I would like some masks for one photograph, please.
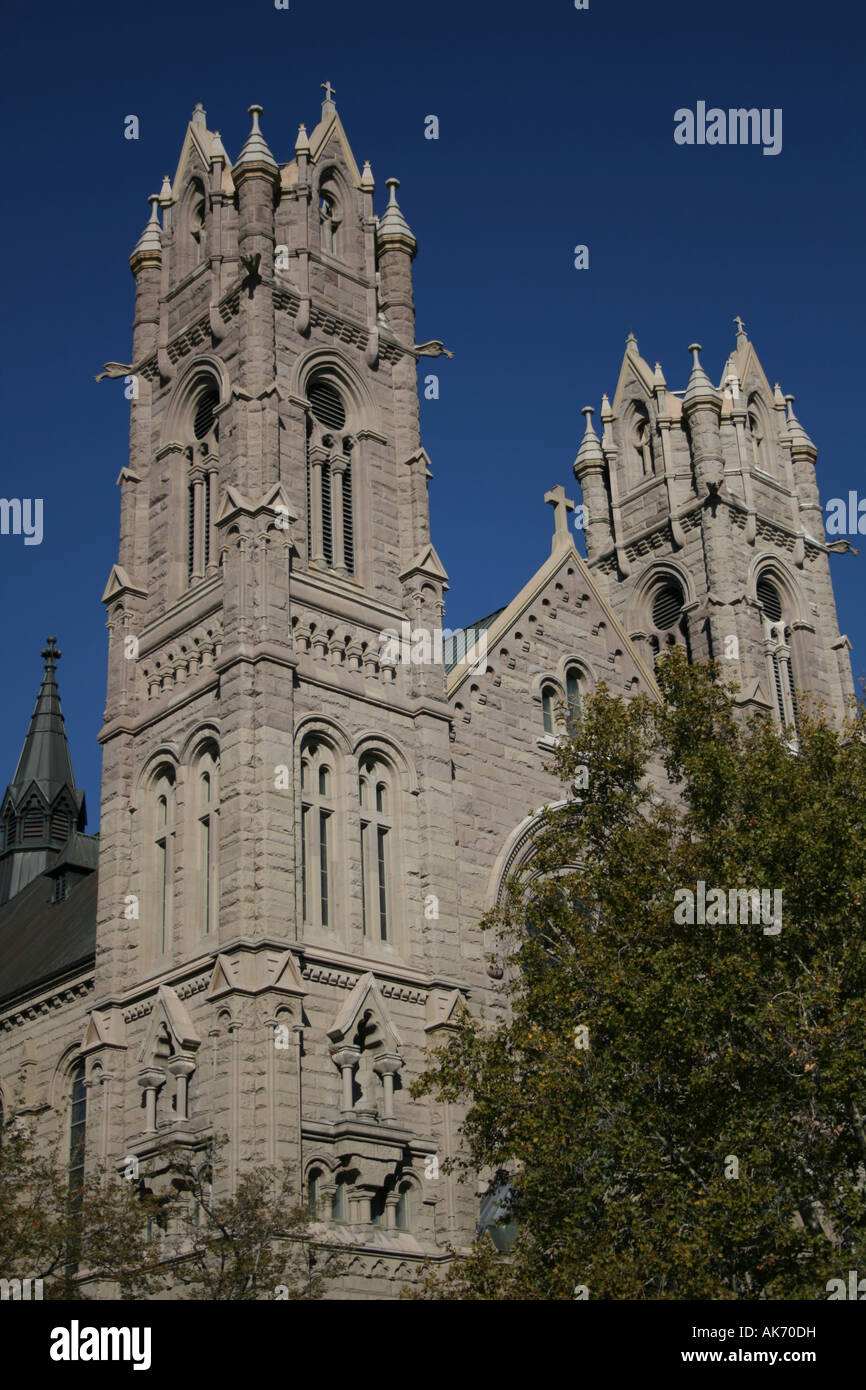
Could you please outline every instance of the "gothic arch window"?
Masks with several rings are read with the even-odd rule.
[[[85,1078],[85,1063],[83,1059],[77,1059],[69,1075],[69,1111],[68,1156],[67,1172],[69,1189],[75,1203],[79,1203],[82,1198],[84,1179],[87,1100]]]
[[[379,758],[369,754],[360,761],[359,778],[362,927],[365,936],[383,942],[392,940],[394,933],[394,896],[393,873],[394,833],[394,780],[389,766]]]
[[[770,432],[767,410],[763,400],[756,391],[749,396],[747,414],[752,453],[753,466],[766,473],[771,473]]]
[[[207,254],[207,198],[204,186],[200,179],[194,177],[188,185],[184,194],[180,212],[179,260],[178,270],[181,275],[186,275],[204,260]]]
[[[799,721],[799,709],[791,649],[791,627],[785,616],[785,607],[778,587],[765,572],[757,579],[756,594],[761,609],[764,649],[776,719],[781,728],[797,728]]]
[[[569,666],[566,670],[566,693],[567,713],[569,726],[573,726],[579,721],[581,714],[582,695],[581,686],[581,672],[577,666]]]
[[[307,1208],[309,1219],[313,1221],[319,1220],[321,1199],[321,1188],[323,1176],[322,1169],[314,1168],[309,1173],[307,1179]]]
[[[558,697],[558,693],[555,686],[548,682],[543,685],[541,689],[542,720],[544,733],[551,735],[555,732],[555,710]]]
[[[665,651],[674,646],[682,646],[690,662],[691,656],[687,618],[684,612],[685,602],[682,587],[676,579],[666,577],[653,588],[648,599],[649,610],[648,635],[649,645],[652,652],[654,666]]]
[[[320,182],[319,213],[321,244],[323,250],[330,255],[337,256],[339,251],[339,231],[342,220],[341,205],[338,185],[333,170],[326,170]]]
[[[350,577],[355,573],[354,470],[355,439],[342,394],[327,376],[315,375],[306,386],[309,409],[307,424],[307,541],[309,562]]]
[[[655,473],[655,468],[652,441],[652,431],[649,416],[645,407],[640,402],[634,402],[630,411],[629,428],[629,442],[632,461],[632,471],[637,482]]]
[[[187,578],[191,585],[215,571],[217,564],[215,524],[219,473],[219,424],[216,411],[220,403],[219,389],[213,378],[208,376],[202,379],[191,399],[185,433],[189,463],[187,483]]]
[[[305,924],[333,929],[336,920],[335,905],[337,834],[335,759],[333,749],[321,739],[306,739],[301,750],[301,846],[302,914]]]
[[[208,741],[200,750],[191,767],[191,803],[194,817],[193,832],[193,854],[190,858],[195,882],[187,886],[188,895],[196,921],[197,936],[214,936],[218,923],[218,889],[219,827],[220,819],[219,750],[214,742]]]
[[[345,1222],[348,1218],[348,1206],[349,1208],[347,1189],[351,1180],[348,1175],[341,1175],[337,1177],[331,1201],[331,1219],[336,1222]]]
[[[175,776],[172,768],[167,765],[159,769],[154,780],[152,790],[152,866],[150,904],[150,916],[152,924],[152,938],[156,955],[162,957],[170,948],[172,927],[172,895],[174,859]]]

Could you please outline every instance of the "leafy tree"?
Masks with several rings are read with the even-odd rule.
[[[147,1242],[142,1205],[132,1185],[100,1167],[88,1175],[80,1188],[70,1190],[64,1166],[56,1153],[41,1149],[32,1126],[12,1118],[3,1125],[0,1140],[0,1278],[44,1280],[44,1298],[86,1300],[105,1295],[105,1285],[111,1285],[113,1295],[126,1299],[140,1298],[159,1289],[164,1281],[152,1248]]]
[[[294,1199],[291,1166],[260,1166],[240,1173],[233,1194],[214,1196],[227,1187],[219,1156],[226,1141],[224,1137],[211,1142],[206,1151],[193,1153],[176,1146],[169,1150],[166,1172],[171,1187],[161,1196],[149,1191],[145,1197],[154,1222],[168,1231],[162,1243],[162,1257],[172,1263],[171,1283],[186,1289],[186,1298],[203,1300],[248,1301],[268,1299],[308,1300],[322,1298],[328,1282],[341,1268],[338,1256],[324,1249],[311,1233],[309,1212]]]
[[[529,867],[509,883],[503,908],[484,923],[497,929],[506,966],[507,1019],[487,1026],[467,1023],[437,1055],[414,1091],[467,1104],[460,1168],[497,1174],[519,1232],[512,1252],[499,1256],[483,1241],[442,1280],[431,1273],[420,1296],[470,1298],[575,1298],[644,1299],[827,1298],[827,1281],[866,1266],[866,1148],[863,1058],[866,1054],[866,709],[858,707],[841,733],[816,711],[783,739],[764,718],[743,719],[716,666],[691,667],[676,650],[658,666],[662,699],[614,700],[603,687],[584,703],[582,718],[555,752],[555,772],[575,793],[561,809],[547,812]],[[781,890],[781,930],[767,922],[681,921],[685,888],[697,896],[699,882],[720,890]]]

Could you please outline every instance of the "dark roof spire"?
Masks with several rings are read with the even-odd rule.
[[[45,663],[45,671],[12,785],[19,795],[33,783],[37,783],[47,801],[51,803],[59,791],[64,787],[74,794],[76,785],[55,674],[56,664],[62,655],[53,636],[49,636],[41,655]]]

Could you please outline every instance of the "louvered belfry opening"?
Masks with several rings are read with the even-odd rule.
[[[655,592],[652,599],[651,618],[655,633],[650,639],[650,646],[653,653],[654,664],[656,664],[663,651],[672,646],[679,645],[683,646],[688,660],[692,661],[688,629],[684,611],[685,602],[682,587],[674,580],[666,580]]]
[[[208,388],[200,396],[196,406],[193,428],[196,440],[203,440],[215,429],[215,410],[219,403],[219,394],[215,388]]]
[[[760,578],[756,587],[757,597],[765,617],[771,622],[779,622],[782,617],[782,606],[779,594],[774,585],[766,578]]]
[[[308,423],[306,471],[307,475],[307,530],[308,558],[314,557],[316,540],[320,541],[320,553],[327,567],[341,566],[349,574],[354,574],[353,487],[351,454],[351,441],[348,437],[342,441],[343,466],[337,471],[326,458],[320,464],[320,496],[314,500],[311,450],[318,445],[332,452],[339,441],[333,437],[346,426],[346,411],[339,391],[327,380],[315,379],[308,385],[307,394],[313,419]],[[337,521],[339,502],[341,506],[342,522]],[[317,501],[320,505],[319,516],[314,515]],[[336,498],[336,488],[342,489]],[[335,535],[335,524],[340,530]],[[342,549],[341,560],[337,554]]]
[[[799,705],[790,652],[792,637],[791,626],[782,627],[783,607],[780,592],[772,580],[765,575],[759,578],[756,585],[756,594],[764,620],[764,631],[772,674],[773,690],[778,720],[783,728],[793,724],[796,730],[799,723]]]
[[[342,401],[338,392],[329,382],[315,381],[309,386],[308,397],[314,418],[328,429],[341,430],[345,423],[346,416]]]
[[[652,612],[654,625],[661,631],[666,631],[674,627],[682,617],[683,600],[681,590],[675,584],[666,584],[659,590],[654,598]]]

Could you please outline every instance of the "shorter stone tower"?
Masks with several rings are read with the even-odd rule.
[[[829,564],[827,545],[815,473],[817,450],[793,413],[793,397],[771,386],[739,317],[736,344],[715,387],[700,362],[700,344],[691,344],[692,368],[685,390],[669,390],[660,362],[651,369],[630,333],[613,402],[603,396],[601,440],[591,424],[591,407],[574,470],[583,492],[588,560],[638,651],[652,664],[666,645],[684,644],[693,660],[719,659],[740,686],[740,700],[746,706],[771,710],[779,725],[795,726],[806,691],[839,719],[853,690],[847,640],[839,634]]]

